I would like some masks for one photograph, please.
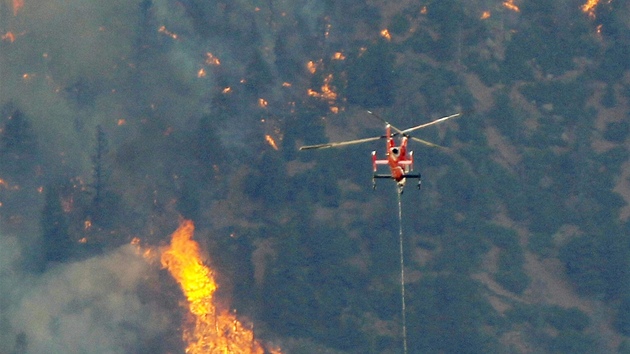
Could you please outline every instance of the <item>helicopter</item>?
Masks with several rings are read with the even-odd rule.
[[[364,143],[382,139],[386,139],[386,159],[378,159],[376,151],[372,151],[373,179],[372,177],[373,189],[376,189],[376,179],[393,179],[397,182],[398,193],[402,194],[407,179],[418,179],[417,188],[421,189],[421,173],[413,171],[413,151],[408,151],[407,146],[409,139],[430,147],[440,147],[442,146],[409,135],[410,133],[447,120],[461,116],[461,112],[447,116],[403,130],[397,128],[373,112],[368,110],[367,112],[385,123],[385,135],[367,138],[353,140],[312,145],[301,146],[298,150],[309,150],[340,147]],[[390,168],[390,173],[379,173],[378,168],[379,165],[386,165]],[[399,138],[399,143],[397,146],[394,138]]]

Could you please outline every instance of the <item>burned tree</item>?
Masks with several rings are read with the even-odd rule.
[[[94,155],[92,156],[93,168],[93,183],[94,193],[93,204],[97,206],[102,203],[103,193],[105,186],[105,157],[108,152],[108,145],[105,133],[99,124],[96,129],[96,146]]]
[[[94,153],[92,156],[93,178],[92,184],[93,194],[91,205],[88,212],[88,218],[97,225],[101,227],[107,228],[114,224],[114,219],[120,204],[118,195],[108,187],[108,173],[109,169],[108,158],[109,152],[107,136],[100,124],[96,129],[96,143]]]

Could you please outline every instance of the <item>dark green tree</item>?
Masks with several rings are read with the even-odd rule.
[[[61,200],[61,189],[58,185],[52,184],[45,188],[44,206],[41,215],[41,224],[43,243],[44,258],[46,262],[63,262],[69,258],[73,250],[72,248],[73,244],[70,238],[68,227],[68,220],[63,210]]]
[[[6,122],[0,134],[0,156],[3,161],[0,167],[1,170],[17,177],[26,172],[32,167],[36,161],[37,153],[37,143],[35,134],[29,121],[22,111],[16,108],[12,104],[8,104],[0,111],[6,120]]]
[[[89,216],[94,223],[102,227],[112,227],[116,219],[120,212],[121,204],[120,196],[108,185],[109,157],[109,152],[107,136],[102,127],[99,124],[96,129],[94,154],[92,155],[93,169],[93,185],[94,193],[91,204],[88,211]]]
[[[359,53],[355,53],[349,60],[350,65],[348,69],[348,82],[346,94],[349,103],[371,108],[385,106],[389,106],[394,102],[393,95],[394,78],[393,69],[393,53],[391,53],[389,44],[386,41],[382,40],[377,43],[369,47],[365,52]]]
[[[271,69],[269,65],[258,51],[253,56],[246,67],[245,78],[245,86],[248,91],[257,95],[260,95],[268,91],[269,87],[273,84],[274,78]]]

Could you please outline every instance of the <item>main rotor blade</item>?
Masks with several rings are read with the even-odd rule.
[[[378,140],[384,138],[383,136],[377,136],[379,137],[374,137],[354,140],[339,142],[328,143],[313,145],[303,146],[298,149],[300,150],[305,150],[316,149],[327,148],[340,147],[344,146],[358,144]]]
[[[426,123],[410,128],[404,130],[400,132],[400,133],[404,135],[416,130],[417,130],[439,123],[445,121],[445,120],[461,116],[461,113],[457,113],[452,115],[440,118],[430,122]]]
[[[446,148],[440,145],[429,142],[412,136],[409,137],[409,138],[417,142],[421,143],[430,147],[437,148],[446,149]]]
[[[402,131],[394,126],[383,118],[375,113],[369,110],[367,110],[367,112],[380,120],[391,127],[396,133],[402,134],[404,135],[403,131]]]

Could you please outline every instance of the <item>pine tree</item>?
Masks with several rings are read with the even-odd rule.
[[[45,261],[48,262],[62,262],[68,258],[72,250],[72,243],[70,239],[68,228],[68,221],[62,207],[59,188],[53,185],[45,189],[45,198],[44,205],[41,216],[41,223]]]

